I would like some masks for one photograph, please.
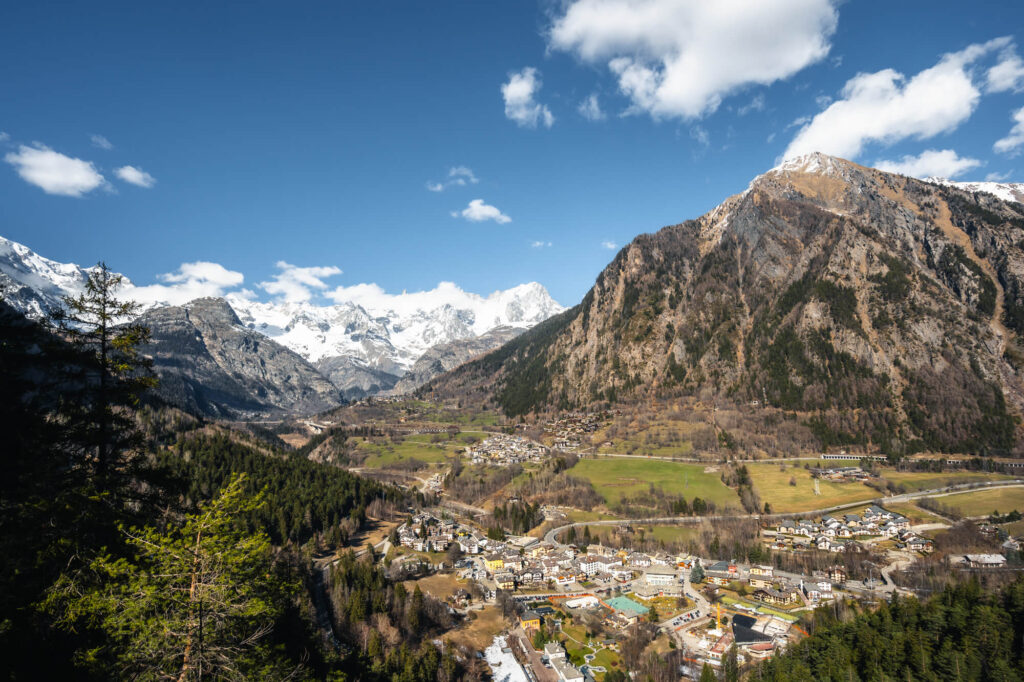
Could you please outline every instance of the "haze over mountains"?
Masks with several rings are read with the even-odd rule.
[[[955,184],[940,185],[879,171],[819,153],[792,159],[756,178],[747,189],[699,218],[640,236],[619,252],[578,306],[541,324],[499,349],[427,384],[434,394],[491,403],[514,415],[552,408],[581,408],[598,402],[634,401],[656,396],[690,395],[780,409],[810,426],[824,445],[869,444],[887,451],[1005,452],[1020,449],[1019,419],[1024,403],[1024,205]]]
[[[389,296],[370,284],[351,288],[353,299],[322,307],[312,303],[262,302],[234,293],[218,299],[199,299],[178,307],[160,301],[147,303],[143,321],[154,329],[154,352],[160,373],[179,375],[163,384],[175,401],[210,414],[244,414],[263,411],[315,411],[337,403],[340,398],[355,398],[392,389],[430,348],[444,345],[445,369],[488,349],[563,309],[539,283],[529,283],[485,297],[466,292],[449,282],[429,291]],[[0,237],[0,289],[8,303],[29,317],[39,319],[58,307],[62,296],[81,291],[90,269],[47,259],[22,245]],[[246,351],[261,357],[263,365],[249,365],[235,356]],[[422,367],[414,374],[418,382],[434,376]],[[129,281],[124,294],[131,298],[134,287]],[[414,389],[412,377],[406,379],[402,386]],[[273,368],[264,373],[255,370],[260,366]]]

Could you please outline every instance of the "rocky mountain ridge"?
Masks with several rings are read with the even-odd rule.
[[[524,284],[486,297],[462,291],[455,284],[443,283],[433,291],[391,296],[370,285],[352,288],[354,298],[324,307],[308,303],[261,302],[236,294],[229,294],[217,304],[204,298],[182,306],[150,302],[145,308],[146,320],[154,323],[154,338],[162,352],[158,365],[167,377],[179,368],[183,376],[167,379],[169,392],[181,397],[190,406],[205,405],[204,410],[216,414],[217,395],[224,398],[223,410],[241,413],[260,409],[279,410],[285,408],[285,396],[298,400],[296,410],[391,390],[433,346],[442,346],[447,370],[453,358],[468,358],[494,347],[507,336],[488,336],[493,329],[524,330],[563,309],[539,283]],[[90,269],[41,257],[25,246],[0,237],[0,295],[15,309],[33,319],[42,319],[59,307],[63,296],[81,293]],[[283,395],[275,397],[275,386],[257,386],[270,375],[249,374],[243,359],[229,357],[232,348],[239,352],[257,349],[284,361],[292,369],[285,375],[309,378],[312,396],[282,386]],[[430,377],[427,363],[400,384],[412,389]],[[203,360],[187,357],[172,359],[166,348],[188,349],[201,355]],[[202,351],[199,345],[222,335],[230,339]],[[326,390],[313,375],[319,374],[333,384],[334,390]],[[126,278],[123,296],[131,298],[134,287]],[[194,330],[199,346],[185,341]],[[246,385],[257,392],[244,399]],[[242,329],[257,336],[237,337]],[[212,312],[216,307],[218,314],[199,315],[194,311]],[[234,377],[232,385],[219,371]],[[211,381],[205,393],[199,389]]]
[[[857,446],[899,454],[924,449],[951,452],[1007,453],[1019,450],[1019,416],[1024,405],[1024,206],[992,195],[886,173],[829,156],[813,154],[786,162],[756,178],[747,188],[702,217],[640,236],[619,252],[578,306],[535,327],[496,351],[435,380],[424,388],[436,394],[491,402],[513,416],[550,408],[584,408],[595,403],[633,401],[659,396],[689,396],[754,405],[797,417],[817,434],[823,446]]]

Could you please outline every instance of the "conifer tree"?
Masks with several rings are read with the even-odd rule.
[[[71,351],[61,364],[67,376],[62,391],[61,409],[83,464],[91,468],[100,486],[107,487],[111,475],[125,463],[124,459],[138,444],[138,435],[128,408],[137,408],[142,393],[156,384],[148,371],[151,363],[139,353],[139,347],[150,339],[149,329],[134,322],[140,311],[139,304],[116,297],[124,279],[102,263],[91,269],[83,293],[64,298],[64,309],[54,315],[59,332],[68,343]]]
[[[128,558],[101,555],[92,560],[86,569],[73,576],[63,576],[50,591],[45,605],[65,627],[89,626],[105,633],[106,647],[79,653],[81,662],[106,669],[113,663],[123,678],[194,680],[262,677],[278,667],[273,651],[263,643],[288,599],[287,588],[273,574],[270,540],[264,533],[248,533],[241,518],[263,501],[245,496],[243,487],[244,475],[239,474],[212,500],[178,524],[166,527],[121,528],[134,555]]]

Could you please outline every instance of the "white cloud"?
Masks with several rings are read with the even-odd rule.
[[[475,184],[479,182],[473,171],[469,168],[465,166],[458,166],[450,169],[448,174],[449,178],[449,183],[463,186],[467,184]]]
[[[101,135],[94,134],[89,138],[94,146],[105,150],[109,150],[113,149],[113,145],[108,139]]]
[[[1011,177],[1011,172],[1000,173],[998,172],[991,172],[985,175],[985,182],[1004,182]]]
[[[987,71],[987,92],[1003,92],[1010,91],[1019,92],[1024,91],[1024,62],[1016,53],[1014,44],[1010,44],[1000,55],[1000,61]]]
[[[493,220],[499,224],[503,224],[511,222],[511,218],[504,214],[496,207],[485,203],[482,199],[475,199],[470,201],[468,206],[461,211],[452,212],[452,217],[461,217],[472,222],[480,222],[489,220]]]
[[[710,144],[710,136],[707,130],[699,125],[691,126],[689,133],[690,137],[699,143],[703,147],[707,148]]]
[[[992,148],[997,152],[1015,156],[1021,152],[1020,148],[1024,143],[1024,106],[1012,114],[1012,119],[1015,123],[1011,130],[1007,136],[996,141]]]
[[[585,118],[591,121],[599,121],[603,120],[607,117],[600,107],[597,94],[595,93],[590,95],[579,104],[577,111]]]
[[[306,302],[311,299],[315,290],[325,290],[328,285],[323,281],[325,278],[341,274],[342,270],[336,266],[304,267],[295,266],[284,261],[279,261],[275,264],[279,271],[271,281],[262,282],[257,285],[269,294],[279,296],[284,302]]]
[[[138,287],[131,284],[125,287],[125,295],[142,304],[159,304],[181,305],[197,298],[223,296],[227,290],[239,286],[244,280],[242,273],[228,270],[218,263],[198,261],[190,263],[183,263],[176,272],[159,275],[157,279],[166,283]]]
[[[749,113],[755,111],[763,111],[765,107],[765,98],[763,94],[759,94],[754,96],[749,103],[737,109],[737,115],[744,116]]]
[[[39,187],[49,194],[76,197],[80,197],[105,184],[104,177],[91,162],[67,156],[37,143],[33,146],[20,145],[17,153],[11,152],[4,157],[6,162],[12,165],[24,180]]]
[[[441,192],[452,186],[465,186],[469,184],[477,184],[479,180],[471,169],[465,166],[457,166],[449,169],[447,179],[443,182],[438,182],[428,181],[426,186],[429,191],[436,192]]]
[[[549,128],[553,125],[555,119],[548,107],[535,101],[535,96],[542,86],[537,70],[532,67],[526,67],[519,72],[510,74],[509,81],[501,86],[501,90],[505,105],[505,116],[521,127],[535,128],[540,123]]]
[[[618,246],[616,242],[607,240],[601,242],[601,246],[606,249],[611,250],[615,250]]]
[[[134,166],[126,165],[115,170],[115,175],[123,181],[144,188],[152,188],[156,183],[156,179],[148,173]]]
[[[548,241],[539,240],[531,242],[531,247],[536,249],[543,248],[551,247],[553,246],[552,242]]]
[[[632,100],[633,110],[646,112],[656,118],[667,117],[698,118],[716,111],[723,98],[750,84],[768,84],[784,79],[827,56],[838,18],[833,0],[776,0],[772,2],[750,2],[746,0],[717,0],[711,3],[688,0],[571,0],[549,29],[549,46],[572,53],[586,62],[605,62],[617,77],[620,90]]]
[[[1009,38],[998,38],[983,44],[974,44],[958,52],[944,55],[937,64],[908,79],[902,74],[892,69],[858,74],[846,83],[839,99],[818,114],[798,132],[783,155],[787,158],[817,151],[853,159],[857,157],[869,141],[890,144],[906,138],[926,139],[953,130],[970,117],[977,104],[981,94],[972,77],[970,66],[983,56],[1008,44]]]
[[[880,160],[875,162],[874,166],[880,170],[891,172],[918,178],[936,177],[951,179],[984,164],[978,159],[961,157],[952,149],[939,150],[929,149],[916,156],[906,155],[897,161],[889,160]]]

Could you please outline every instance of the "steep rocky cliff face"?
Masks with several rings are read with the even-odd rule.
[[[616,256],[578,306],[541,324],[500,349],[427,385],[436,394],[490,399],[513,416],[548,407],[577,408],[599,401],[636,401],[652,396],[684,395],[761,404],[801,415],[826,445],[859,444],[899,453],[921,449],[998,453],[1014,450],[1019,441],[1016,415],[1024,408],[1024,285],[1024,206],[992,196],[889,174],[816,153],[791,161],[756,178],[747,189],[698,219],[639,236]]]
[[[324,410],[339,404],[340,398],[337,389],[302,357],[260,334],[244,327],[224,299],[196,299],[186,306],[157,308],[145,313],[138,321],[152,329],[152,343],[142,350],[154,358],[154,368],[160,377],[159,392],[172,403],[209,416],[238,417],[282,413],[310,413]]]

